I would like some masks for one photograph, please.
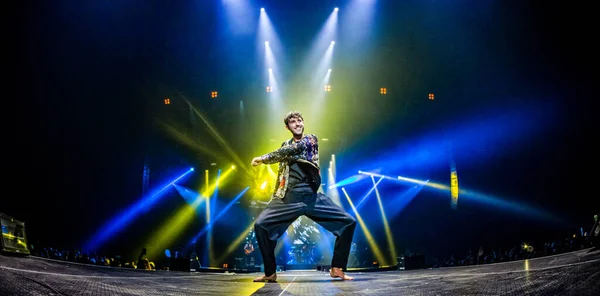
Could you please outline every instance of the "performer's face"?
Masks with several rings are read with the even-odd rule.
[[[304,130],[304,124],[302,118],[291,117],[288,121],[287,129],[291,131],[293,135],[298,136],[302,135]]]

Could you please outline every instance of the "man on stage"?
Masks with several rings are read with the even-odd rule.
[[[318,223],[336,236],[335,244],[330,273],[331,277],[346,280],[354,279],[344,273],[347,265],[351,243],[356,225],[356,220],[337,205],[328,197],[321,193],[317,193],[321,183],[318,149],[318,140],[316,136],[311,134],[304,134],[304,121],[300,112],[293,111],[288,113],[284,119],[285,127],[291,132],[293,137],[282,144],[281,148],[270,153],[252,159],[252,166],[263,164],[279,163],[277,182],[270,202],[256,220],[254,226],[260,251],[263,258],[265,275],[255,279],[254,282],[276,282],[277,277],[275,256],[274,252],[278,238],[284,234],[289,225],[303,214]]]
[[[244,247],[244,251],[246,258],[246,263],[245,261],[246,267],[253,267],[254,265],[254,259],[253,261],[254,255],[254,246],[252,242],[253,241],[248,240],[247,241]]]

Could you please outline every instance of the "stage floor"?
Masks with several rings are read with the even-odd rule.
[[[244,273],[151,271],[95,266],[45,259],[31,256],[27,257],[0,256],[0,295],[361,295],[524,295],[600,295],[600,250],[585,249],[580,251],[522,261],[473,266],[404,271],[347,272],[355,277],[355,281],[343,281],[329,278],[328,273],[314,270],[295,270],[278,273],[278,283],[253,283],[252,279],[261,273]]]

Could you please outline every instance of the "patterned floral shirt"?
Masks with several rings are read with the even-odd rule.
[[[312,134],[306,134],[298,141],[294,141],[293,138],[283,142],[281,147],[275,151],[261,156],[262,162],[265,164],[279,163],[277,182],[274,191],[273,198],[283,198],[287,190],[289,178],[290,164],[294,161],[298,161],[311,164],[319,170],[319,165],[318,140],[316,136]]]

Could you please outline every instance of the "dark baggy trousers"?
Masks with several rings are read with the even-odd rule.
[[[276,272],[276,261],[274,253],[278,238],[282,236],[292,222],[303,214],[334,234],[336,238],[331,266],[345,269],[347,265],[350,249],[356,225],[356,220],[328,197],[320,193],[304,192],[303,193],[288,191],[284,199],[273,198],[256,220],[254,226],[261,254],[263,258],[265,275],[270,276]]]

